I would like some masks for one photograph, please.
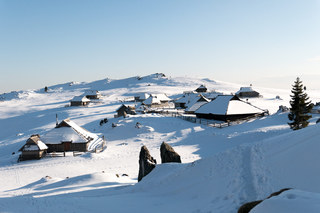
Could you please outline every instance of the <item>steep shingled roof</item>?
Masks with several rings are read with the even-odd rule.
[[[237,96],[229,95],[218,95],[217,98],[210,102],[200,107],[195,113],[204,114],[228,115],[249,114],[257,114],[264,113],[264,110],[263,110],[248,103],[240,100]]]
[[[26,142],[26,144],[22,147],[21,147],[19,151],[30,151],[45,150],[49,148],[40,140],[40,136],[38,135],[32,135]]]
[[[43,136],[42,137],[43,142],[47,144],[59,144],[63,142],[70,141],[73,143],[85,143],[93,140],[97,140],[99,138],[97,134],[92,133],[85,129],[81,127],[69,119],[66,119],[57,125],[57,127],[49,131]]]

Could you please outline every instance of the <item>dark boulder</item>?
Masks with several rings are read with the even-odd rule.
[[[142,146],[141,149],[139,157],[139,170],[138,181],[141,181],[143,177],[144,177],[147,175],[155,168],[156,164],[156,160],[150,155],[149,151],[146,146]]]
[[[265,200],[257,200],[259,201],[254,201],[243,204],[238,210],[238,213],[248,213],[257,205],[264,201]],[[290,188],[286,188],[282,189],[269,195],[266,199],[268,199],[274,196],[277,196],[283,192],[292,189]]]
[[[249,202],[244,204],[238,209],[238,213],[249,213],[251,210],[252,209],[257,205],[262,202],[262,200],[258,200],[258,201]]]
[[[161,144],[160,151],[160,152],[162,163],[166,163],[173,162],[181,163],[181,159],[179,154],[175,152],[173,148],[168,144],[164,142]]]

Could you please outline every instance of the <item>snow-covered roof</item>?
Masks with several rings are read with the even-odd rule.
[[[44,150],[49,148],[40,140],[40,136],[38,135],[32,135],[27,141],[25,145],[19,150],[22,151],[31,151]]]
[[[49,148],[44,144],[46,143],[43,143],[40,139],[38,142],[38,146],[40,150],[47,149]]]
[[[76,96],[70,101],[75,102],[90,102],[90,98],[89,100],[86,96],[80,95],[82,96]]]
[[[87,139],[73,130],[72,128],[68,127],[62,127],[58,128],[55,128],[46,133],[42,138],[43,141],[47,144],[59,144],[62,142],[63,142],[84,143],[88,141]]]
[[[172,100],[164,94],[151,94],[149,98],[147,98],[144,102],[144,104],[148,105],[155,104],[161,104],[161,102],[164,102]]]
[[[207,89],[204,85],[200,85],[197,89]]]
[[[209,100],[205,97],[203,95],[199,95],[199,94],[190,101],[186,104],[187,108],[186,111],[195,111],[201,106],[206,103],[210,102],[210,100]],[[198,104],[200,103],[202,102],[202,104]],[[197,107],[196,109],[194,108]],[[194,106],[193,108],[192,106],[193,106]],[[192,108],[191,110],[191,106]],[[193,110],[194,109],[196,110]]]
[[[184,110],[187,112],[195,112],[197,110],[203,105],[209,102],[201,101],[201,102],[197,102],[192,105],[186,109]]]
[[[191,100],[192,100],[198,96],[200,94],[198,93],[185,93],[184,95],[176,100],[175,103],[184,103],[186,104],[191,102]]]
[[[207,93],[202,93],[202,95],[206,97],[208,99],[215,99],[218,95],[222,95],[222,93],[216,92],[211,92]]]
[[[255,91],[251,88],[253,87],[241,87],[239,91],[236,92],[236,94],[239,94],[241,92],[253,92]]]
[[[142,100],[145,100],[151,95],[147,93],[139,93],[134,96],[135,97],[136,97]]]
[[[127,108],[132,109],[133,109],[134,111],[135,107],[134,105],[129,105],[123,104],[119,107],[118,107],[116,111],[117,111],[123,107],[123,106]]]
[[[49,148],[40,140],[36,142],[38,143],[33,145],[31,144],[26,144],[23,148],[22,150],[25,151],[31,151],[44,150]]]
[[[95,90],[86,90],[83,95],[83,96],[92,95],[100,95],[101,93],[99,91]]]
[[[49,144],[58,144],[62,142],[82,143],[84,143],[98,138],[98,135],[94,134],[83,128],[79,126],[75,123],[69,119],[65,119],[67,120],[62,121],[57,127],[51,130],[41,137],[44,143]]]
[[[200,107],[196,112],[196,113],[205,114],[228,115],[243,114],[254,114],[261,113],[265,112],[263,110],[248,103],[240,100],[236,96],[230,95],[218,95],[216,99]]]

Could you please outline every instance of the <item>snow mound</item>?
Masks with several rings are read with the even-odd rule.
[[[264,201],[258,205],[249,212],[254,213],[268,213],[272,212],[291,213],[318,213],[320,208],[320,193],[315,193],[298,190],[293,189],[282,193],[278,196],[273,197]]]

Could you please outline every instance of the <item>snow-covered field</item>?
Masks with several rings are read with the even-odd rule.
[[[320,116],[314,114],[309,127],[298,131],[292,131],[287,124],[287,113],[276,113],[279,105],[289,106],[290,91],[265,88],[254,88],[264,96],[248,100],[260,108],[269,110],[270,116],[223,128],[215,128],[189,122],[173,117],[156,114],[131,115],[126,118],[114,118],[115,110],[125,101],[137,93],[145,92],[152,93],[165,93],[172,98],[177,98],[184,91],[194,90],[203,83],[208,89],[229,94],[237,92],[242,85],[203,79],[181,77],[173,78],[154,74],[140,78],[135,77],[118,80],[106,79],[89,83],[73,82],[49,87],[49,92],[45,93],[43,89],[17,92],[0,95],[0,193],[0,212],[181,212],[211,212],[228,213],[235,212],[243,203],[265,198],[272,192],[289,187],[295,189],[284,192],[279,196],[266,200],[252,211],[256,213],[273,212],[320,212],[319,202],[320,198],[320,142],[320,124],[314,124]],[[92,132],[103,134],[107,141],[107,149],[99,153],[87,153],[74,157],[69,153],[64,157],[46,157],[40,160],[25,161],[17,163],[18,151],[31,134],[43,134],[54,127],[57,113],[60,120],[68,118]],[[142,145],[146,145],[152,156],[159,162],[155,169],[137,184],[139,151]],[[68,107],[69,100],[89,89],[99,90],[104,96],[101,102],[93,103],[86,107]],[[160,144],[164,141],[168,143],[181,155],[182,164],[160,164]],[[320,90],[306,91],[313,102],[320,102]],[[107,117],[109,122],[100,126],[99,121]],[[141,128],[134,128],[137,122],[141,123]],[[119,124],[116,128],[111,128],[111,123]]]

